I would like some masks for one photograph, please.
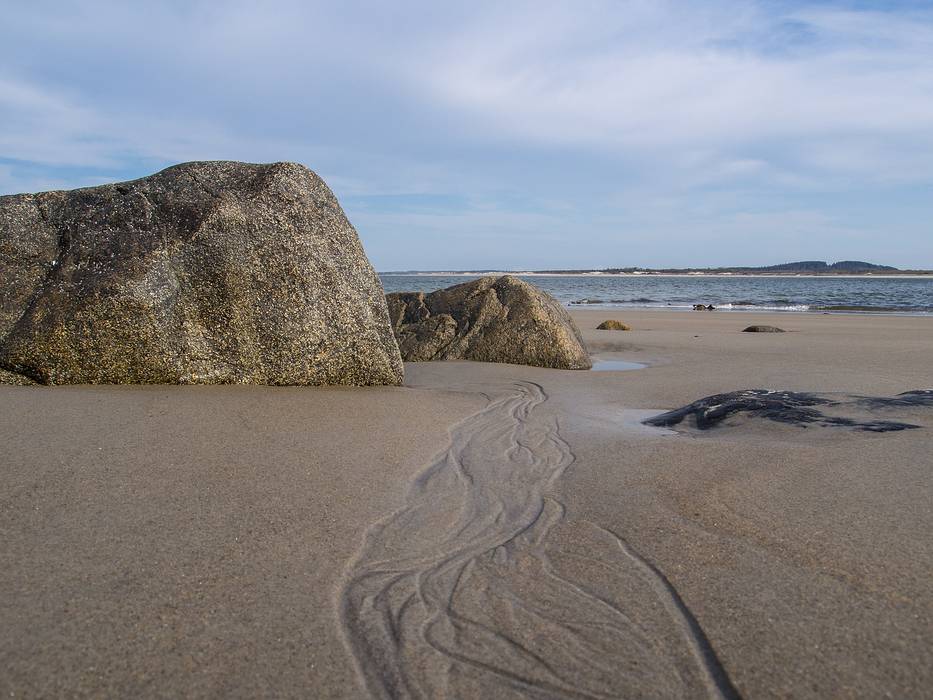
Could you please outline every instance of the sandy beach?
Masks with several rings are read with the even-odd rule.
[[[714,697],[933,697],[933,480],[933,408],[904,407],[873,412],[920,428],[884,433],[740,417],[710,431],[648,428],[640,420],[717,393],[754,388],[882,397],[933,387],[933,319],[927,317],[573,310],[593,358],[645,364],[631,371],[565,371],[465,362],[409,363],[403,388],[111,387],[0,387],[0,442],[3,446],[0,580],[0,694],[12,697]],[[619,318],[634,327],[629,333],[594,330],[606,318]],[[781,326],[786,334],[748,334],[740,329],[758,323]]]

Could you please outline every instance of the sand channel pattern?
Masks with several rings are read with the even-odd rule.
[[[539,385],[521,381],[491,398],[488,406],[451,429],[451,445],[414,481],[404,507],[369,529],[359,555],[349,567],[339,595],[339,613],[346,642],[354,658],[361,681],[373,698],[533,697],[538,698],[681,697],[733,697],[737,695],[693,615],[664,576],[620,538],[593,523],[572,520],[549,491],[576,457],[561,436],[557,417],[546,410],[547,395]]]

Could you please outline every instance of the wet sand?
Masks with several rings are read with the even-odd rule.
[[[231,387],[0,387],[0,442],[4,447],[0,517],[0,695],[18,697],[359,697],[352,662],[344,650],[333,606],[333,591],[369,525],[402,503],[408,483],[447,439],[446,426],[483,407],[483,398],[397,389],[322,389]]]
[[[738,689],[747,697],[931,696],[933,660],[933,518],[933,417],[930,410],[898,413],[924,428],[896,433],[872,434],[826,428],[800,428],[755,420],[693,436],[609,438],[596,417],[565,430],[568,441],[578,449],[579,463],[594,466],[567,474],[563,492],[568,510],[622,534],[665,573],[694,612]],[[933,320],[924,318],[860,317],[836,315],[781,315],[641,313],[622,316],[637,330],[623,335],[591,330],[607,314],[586,312],[575,316],[595,352],[621,351],[625,359],[655,363],[650,369],[619,373],[615,384],[589,393],[598,404],[587,411],[607,415],[616,407],[649,408],[681,406],[705,395],[746,388],[858,393],[885,397],[909,390],[933,388]],[[736,331],[754,323],[773,324],[792,332],[781,334],[747,334]]]
[[[351,389],[0,387],[3,458],[0,574],[0,693],[40,696],[513,697],[880,697],[930,697],[933,684],[933,478],[933,408],[884,413],[922,428],[881,434],[738,419],[712,431],[667,431],[640,426],[639,419],[726,390],[762,388],[884,396],[933,386],[933,319],[831,315],[573,311],[596,358],[641,363],[647,368],[626,371],[570,372],[459,362],[408,365],[405,389]],[[782,326],[785,334],[740,334],[753,322]],[[632,324],[631,333],[594,330],[607,317]]]

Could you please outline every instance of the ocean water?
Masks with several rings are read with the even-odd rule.
[[[745,276],[578,275],[574,276],[518,275],[549,293],[568,306],[689,309],[695,304],[711,304],[719,310],[738,311],[824,312],[933,314],[933,277],[777,277]],[[463,275],[381,274],[386,293],[405,291],[430,291],[466,282],[477,277]]]

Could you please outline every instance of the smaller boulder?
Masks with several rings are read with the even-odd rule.
[[[445,360],[466,360],[517,364],[562,369],[590,369],[591,363],[578,330],[566,310],[552,296],[519,278],[507,275],[499,277],[486,277],[430,293],[416,292],[393,293],[386,296],[389,315],[403,359],[409,362]]]
[[[606,320],[599,324],[596,329],[601,330],[626,331],[632,330],[630,326],[618,320]]]
[[[696,304],[693,306],[693,310],[698,311],[710,311],[715,310],[715,306],[711,305]]]
[[[757,333],[782,333],[786,331],[778,327],[767,325],[753,325],[745,328],[742,332]]]

